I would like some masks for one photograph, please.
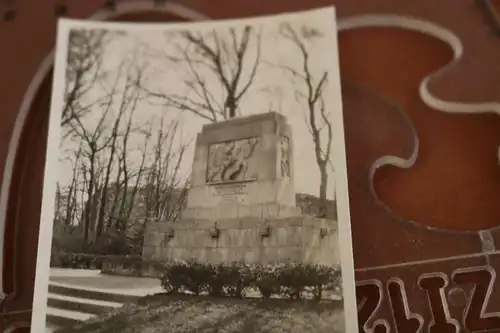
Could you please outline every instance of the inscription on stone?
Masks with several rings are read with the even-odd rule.
[[[237,185],[239,186],[236,186],[216,187],[216,196],[220,196],[237,195],[246,194],[246,190],[245,186]]]
[[[244,197],[246,194],[246,186],[242,185],[233,185],[231,186],[219,186],[215,187],[215,196],[221,198],[221,203],[231,203],[240,202],[244,201]]]
[[[281,159],[281,176],[284,177],[290,177],[290,155],[289,138],[286,136],[282,136],[281,139],[280,143]]]
[[[220,183],[240,181],[247,181],[256,180],[257,176],[257,171],[249,162],[254,157],[254,153],[259,141],[259,137],[253,137],[244,139],[222,142],[210,145],[207,169],[207,183]]]

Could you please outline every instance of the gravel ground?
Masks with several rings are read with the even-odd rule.
[[[143,300],[142,305],[129,305],[105,316],[91,320],[79,326],[60,332],[64,333],[201,333],[344,333],[344,323],[342,303],[337,301],[325,304],[317,304],[276,300],[257,301],[230,299],[219,299],[201,296],[151,296]]]

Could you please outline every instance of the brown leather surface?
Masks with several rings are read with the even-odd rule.
[[[408,1],[394,0],[335,0],[339,19],[355,15],[382,13],[401,14],[430,21],[453,31],[462,41],[464,53],[461,59],[451,62],[452,53],[448,45],[422,34],[395,28],[365,28],[341,33],[339,39],[344,104],[355,259],[360,297],[376,301],[377,286],[382,285],[383,301],[375,319],[382,318],[401,332],[416,333],[421,325],[425,331],[432,318],[425,295],[417,284],[421,273],[440,272],[438,279],[459,267],[478,266],[488,262],[479,254],[484,246],[477,232],[452,233],[449,229],[472,230],[496,226],[500,213],[500,171],[496,152],[500,143],[500,121],[498,115],[478,114],[456,115],[430,109],[418,98],[418,86],[422,78],[446,65],[445,70],[431,80],[429,87],[432,93],[442,99],[463,102],[497,102],[500,95],[500,66],[496,65],[500,51],[500,39],[492,33],[475,1],[435,0]],[[6,269],[4,273],[8,291],[15,292],[4,305],[1,328],[29,320],[32,299],[44,159],[44,147],[49,106],[50,82],[48,78],[31,108],[16,161],[7,220]],[[18,16],[13,22],[0,22],[0,39],[3,45],[0,66],[0,95],[2,103],[0,129],[0,161],[4,161],[16,117],[25,92],[39,65],[53,47],[56,21],[50,1],[17,1]],[[304,1],[261,1],[188,0],[179,2],[212,18],[240,17],[311,8],[331,4],[327,0]],[[409,170],[386,165],[376,172],[372,184],[370,171],[375,160],[388,155],[410,158],[418,136],[419,154],[414,165]],[[94,0],[78,1],[68,1],[70,17],[87,17],[102,7],[103,1]],[[164,21],[174,18],[163,14],[141,13],[121,17],[121,20]],[[425,325],[416,320],[406,320],[402,311],[405,299],[410,302],[410,310],[420,315]],[[396,288],[401,281],[406,284],[407,297],[388,297]],[[497,322],[476,322],[469,320],[467,328],[496,327]],[[463,322],[464,305],[451,308],[451,316]],[[488,311],[500,311],[500,299],[497,295],[489,306]],[[360,310],[360,320],[371,315],[368,301]],[[454,328],[438,321],[436,332]],[[438,259],[468,254],[472,257],[440,261]],[[494,268],[499,259],[492,255],[489,262]],[[493,230],[493,240],[500,239],[500,231]],[[483,269],[475,278],[481,278],[490,271]],[[472,289],[468,286],[461,289],[468,293]],[[384,332],[382,326],[374,332]],[[493,295],[500,291],[494,286]],[[369,284],[374,278],[380,282]],[[396,264],[413,262],[405,266]]]
[[[343,80],[360,82],[402,107],[413,123],[419,140],[419,153],[415,164],[409,169],[383,167],[375,174],[374,185],[379,198],[397,213],[406,219],[439,228],[454,229],[482,229],[498,225],[500,213],[500,170],[496,151],[500,145],[500,120],[497,115],[491,114],[478,116],[469,114],[459,115],[436,111],[426,106],[419,96],[419,84],[426,76],[450,62],[453,53],[448,45],[432,37],[416,32],[387,28],[351,30],[340,35],[340,49]]]

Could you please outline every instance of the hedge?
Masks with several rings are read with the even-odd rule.
[[[78,269],[97,269],[106,274],[129,276],[147,276],[162,277],[164,263],[155,261],[144,261],[140,255],[104,255],[73,253],[64,253],[57,256],[57,261],[53,260],[51,263],[51,267],[69,268]]]
[[[201,263],[196,261],[178,262],[166,262],[144,261],[141,256],[122,256],[83,254],[71,253],[59,256],[59,267],[70,268],[100,269],[102,273],[129,276],[147,276],[160,278],[162,286],[168,293],[188,292],[197,295],[207,293],[212,296],[219,297],[223,296],[230,297],[244,298],[247,290],[258,290],[263,297],[283,296],[293,299],[301,299],[306,292],[311,293],[314,300],[322,300],[324,291],[337,291],[341,284],[341,273],[339,268],[312,264],[283,263],[264,265],[254,265],[237,262],[220,264]]]
[[[274,296],[286,296],[292,299],[300,299],[306,291],[312,293],[314,299],[318,301],[322,299],[324,290],[334,290],[340,287],[340,270],[337,268],[318,265],[289,263],[283,264],[261,265],[252,265],[240,263],[219,264],[215,265],[192,261],[166,264],[164,273],[161,280],[163,288],[168,292],[179,292],[184,290],[197,295],[204,293],[217,297],[224,296],[243,298],[246,290],[251,289],[259,290],[264,299]]]

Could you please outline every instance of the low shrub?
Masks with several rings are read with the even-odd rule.
[[[227,296],[241,298],[245,296],[245,290],[249,288],[259,290],[263,298],[270,298],[274,296],[283,296],[293,299],[302,299],[304,292],[308,291],[313,295],[313,299],[317,301],[323,299],[323,290],[334,290],[340,286],[340,272],[339,268],[317,265],[292,263],[271,265],[249,265],[242,263],[234,263],[213,265],[191,261],[165,264],[164,273],[161,279],[162,286],[168,293],[186,291],[198,295],[204,292],[216,297]]]
[[[283,275],[286,271],[284,269],[284,265],[258,265],[251,268],[253,273],[252,280],[253,280],[251,284],[257,289],[258,289],[264,298],[269,298],[274,295],[278,295],[282,294],[282,287]]]
[[[226,295],[232,297],[243,298],[245,291],[248,287],[251,287],[254,280],[252,266],[236,263],[232,263],[228,264],[220,264],[211,267],[216,272],[213,275],[210,287],[212,296],[222,296]]]
[[[144,261],[140,255],[103,255],[93,254],[71,253],[59,253],[56,260],[51,260],[51,267],[69,268],[78,269],[99,269],[103,273],[112,275],[131,276],[136,276],[161,277],[163,273],[163,269],[164,263],[160,263],[155,261]]]
[[[164,273],[161,279],[162,287],[168,292],[177,292],[183,289],[188,291],[196,295],[209,290],[210,281],[212,272],[210,266],[195,262],[196,261],[182,262],[165,264]]]
[[[195,295],[206,294],[216,297],[227,297],[244,298],[249,290],[259,291],[263,298],[282,297],[293,299],[302,299],[306,293],[311,298],[317,301],[322,300],[325,291],[332,291],[337,292],[341,284],[340,268],[310,264],[286,263],[262,265],[252,265],[238,262],[219,264],[202,263],[194,261],[165,262],[144,261],[141,256],[135,255],[123,256],[67,253],[58,255],[58,266],[68,268],[100,269],[102,273],[115,275],[130,276],[156,277],[161,279],[161,284],[167,293],[188,292]]]
[[[58,263],[59,263],[58,267],[66,268],[81,269],[100,269],[102,261],[100,256],[90,254],[74,253],[59,253],[58,258]]]

